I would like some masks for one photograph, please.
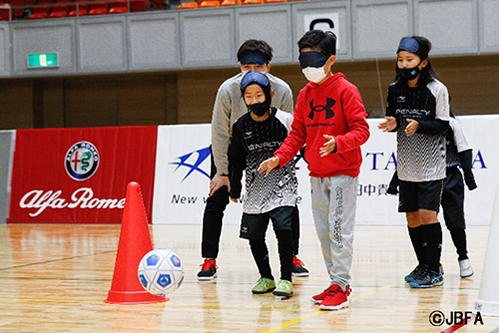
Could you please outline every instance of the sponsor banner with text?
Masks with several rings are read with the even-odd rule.
[[[141,187],[147,214],[151,214],[157,135],[157,127],[150,127],[122,127],[28,130],[17,130],[12,178],[12,189],[8,222],[13,223],[37,222],[44,223],[120,223],[122,218],[127,184],[131,181],[137,181]]]
[[[182,223],[189,224],[201,222],[204,206],[209,194],[210,154],[211,125],[207,124],[202,125],[182,125],[160,126],[158,130],[158,136],[154,193],[153,214],[152,212],[153,223]],[[227,218],[239,216],[240,211],[233,211],[234,205],[229,205],[229,209],[226,214]]]
[[[205,203],[209,193],[210,152],[209,148],[211,134],[210,125],[193,125],[160,126],[158,132],[158,152],[156,160],[156,169],[153,210],[153,223],[170,223],[201,224]],[[396,167],[396,135],[392,133],[383,133],[376,128],[381,119],[368,119],[371,135],[369,141],[362,147],[363,161],[359,178],[357,209],[357,224],[377,224],[402,225],[406,224],[404,214],[398,213],[398,196],[386,194],[386,189]],[[465,210],[467,223],[471,225],[485,225],[490,223],[496,186],[499,179],[499,152],[490,138],[499,126],[499,116],[465,116],[459,118],[473,148],[474,172],[478,188],[470,193],[466,188]],[[310,186],[307,166],[303,158],[297,161],[297,174],[299,181],[299,200],[300,218],[303,224],[313,224],[310,199]],[[242,212],[241,205],[230,202],[224,217],[224,223],[239,224]]]

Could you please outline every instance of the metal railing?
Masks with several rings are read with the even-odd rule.
[[[90,1],[65,2],[56,3],[36,4],[20,6],[14,6],[9,3],[4,3],[0,5],[0,16],[1,20],[10,22],[18,20],[31,19],[29,18],[45,19],[45,17],[32,17],[32,15],[38,12],[38,9],[46,9],[47,18],[75,17],[91,15],[114,14],[108,11],[117,7],[112,7],[113,4],[124,4],[125,11],[118,13],[125,13],[145,11],[149,9],[149,0],[101,0]],[[90,14],[91,7],[96,5],[105,5],[106,13],[95,13]],[[65,7],[61,12],[65,12],[65,15],[55,16],[50,16],[54,8],[60,8]],[[136,10],[135,9],[140,7],[140,5],[132,8],[131,3],[143,3],[143,8]],[[88,13],[80,15],[80,11],[88,9]],[[74,15],[69,14],[75,11]],[[18,13],[22,10],[22,14]]]
[[[285,0],[287,1],[279,0],[281,1],[275,0],[223,0],[179,0],[179,6],[175,7],[177,9],[192,9],[212,7],[241,6],[254,5],[263,4],[280,3],[280,4],[284,3],[310,1],[314,0]],[[218,1],[218,5],[211,5],[208,3],[213,3]],[[203,7],[203,3],[207,3],[207,5]]]
[[[0,5],[0,21],[6,21],[10,22],[18,20],[31,19],[39,19],[69,17],[77,17],[91,15],[97,15],[119,13],[123,14],[126,13],[162,9],[170,9],[174,8],[183,10],[213,7],[245,6],[250,5],[278,3],[285,3],[309,1],[314,0],[300,0],[274,1],[264,0],[259,2],[250,0],[216,0],[212,1],[208,0],[199,1],[193,0],[187,0],[171,1],[176,3],[171,3],[167,0],[117,0],[93,0],[81,1],[54,3],[38,4],[19,6],[14,6],[9,3],[4,3]],[[98,4],[106,4],[106,13],[90,13],[90,8],[86,14],[79,14],[84,10]],[[126,3],[126,11],[110,12],[113,9],[112,4],[121,4]],[[59,8],[66,7],[65,10],[57,12],[62,15],[55,15],[51,16],[54,8]],[[46,18],[43,14],[33,16],[36,12],[41,13],[36,9],[46,9]],[[143,8],[138,9],[140,5],[132,7],[131,3],[143,3]],[[74,15],[69,14],[75,11]],[[22,10],[22,14],[18,13]],[[60,13],[65,12],[65,14]]]

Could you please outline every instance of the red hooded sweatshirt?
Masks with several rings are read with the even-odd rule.
[[[346,79],[342,73],[336,73],[322,84],[308,83],[300,92],[294,112],[294,118],[291,131],[286,139],[274,155],[280,157],[280,166],[286,165],[306,143],[305,158],[308,162],[308,168],[310,172],[310,176],[322,178],[340,175],[346,175],[352,177],[357,177],[360,171],[362,156],[360,146],[368,140],[370,134],[368,125],[365,119],[366,113],[358,89]],[[336,151],[324,157],[320,156],[319,150],[328,140],[323,134],[332,135],[336,141]]]

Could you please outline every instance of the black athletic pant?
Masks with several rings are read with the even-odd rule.
[[[293,207],[283,206],[274,209],[266,213],[258,214],[244,214],[241,222],[240,237],[249,240],[252,254],[259,271],[261,277],[266,278],[273,279],[269,262],[268,248],[265,241],[265,237],[270,219],[278,242],[278,250],[281,267],[281,279],[286,280],[291,282],[291,276],[293,268],[293,253],[293,242],[291,229],[292,225]]]
[[[227,187],[225,185],[219,189],[211,196],[207,199],[203,217],[202,243],[201,245],[203,258],[217,258],[219,251],[219,245],[222,229],[222,222],[225,210],[229,202],[229,193]],[[292,227],[293,249],[293,255],[297,255],[299,248],[299,239],[300,235],[299,214],[297,206],[293,212]],[[215,176],[217,171],[214,163],[213,154],[211,154],[211,179]]]
[[[292,257],[291,248],[292,235],[290,231],[278,230],[275,231],[278,244],[278,249],[281,266],[281,279],[286,280],[291,282],[292,268]],[[271,270],[269,259],[269,252],[264,238],[250,239],[249,242],[252,254],[259,271],[261,277],[268,278],[274,280]]]
[[[458,255],[458,260],[468,259],[467,252],[467,246],[465,226],[464,207],[464,183],[462,173],[455,165],[454,167],[447,167],[446,172],[446,179],[444,180],[441,204],[445,223],[449,231]]]

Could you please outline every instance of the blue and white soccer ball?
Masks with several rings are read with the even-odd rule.
[[[184,268],[181,260],[173,251],[165,249],[154,249],[146,254],[139,263],[138,272],[138,277],[141,284],[145,290],[154,295],[161,296],[172,293],[178,289],[182,283],[184,278]]]

